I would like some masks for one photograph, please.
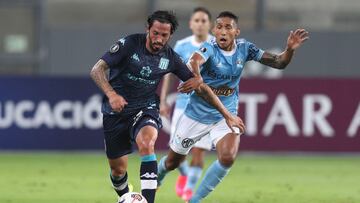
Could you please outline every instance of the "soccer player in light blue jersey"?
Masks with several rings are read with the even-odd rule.
[[[176,194],[184,200],[188,200],[191,198],[196,185],[202,174],[202,170],[204,165],[204,160],[205,152],[209,151],[213,148],[210,136],[204,136],[202,139],[195,143],[191,151],[192,157],[190,167],[186,160],[180,164],[178,168],[180,173],[175,186]],[[200,47],[205,41],[209,42],[214,37],[209,34],[211,27],[211,14],[205,7],[198,7],[194,9],[189,22],[189,26],[193,34],[176,42],[174,49],[186,64],[187,63],[192,54],[200,48]],[[176,102],[171,121],[171,131],[170,136],[174,138],[175,128],[179,119],[184,113],[185,108],[190,98],[190,94],[179,93],[176,98]],[[172,84],[174,78],[169,74],[164,77],[161,96],[160,114],[163,116],[169,117],[169,113],[170,107],[166,105],[166,95]]]
[[[230,12],[226,11],[221,13],[217,17],[213,31],[216,39],[210,43],[206,43],[190,58],[189,63],[194,72],[200,71],[202,77],[204,82],[209,85],[225,106],[233,115],[237,115],[238,111],[238,101],[240,76],[246,62],[253,60],[276,69],[284,69],[290,62],[296,49],[302,45],[308,38],[308,32],[303,29],[299,29],[291,31],[287,39],[286,49],[281,54],[277,55],[264,51],[258,48],[252,43],[243,39],[235,39],[240,33],[238,26],[238,17]],[[213,143],[216,147],[218,159],[211,164],[207,170],[199,186],[189,202],[192,203],[198,203],[208,195],[223,179],[228,173],[236,158],[240,141],[240,135],[244,133],[245,129],[241,127],[234,132],[234,129],[226,128],[226,122],[216,110],[206,103],[194,92],[190,98],[185,110],[185,114],[180,118],[175,132],[175,136],[170,144],[170,148],[169,153],[160,160],[158,168],[158,184],[161,184],[167,172],[176,168],[183,161],[190,150],[196,142],[206,135],[210,136]],[[180,89],[186,89],[186,82],[182,84]]]

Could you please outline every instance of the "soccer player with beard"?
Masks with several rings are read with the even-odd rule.
[[[142,194],[149,203],[154,203],[157,186],[157,161],[154,148],[158,133],[162,125],[159,116],[159,98],[155,91],[162,77],[168,73],[173,73],[183,81],[188,81],[179,87],[179,91],[184,92],[194,91],[221,112],[230,128],[235,127],[242,127],[243,123],[240,118],[234,116],[224,107],[219,99],[203,81],[198,72],[192,73],[179,57],[167,44],[178,25],[176,17],[172,13],[165,11],[157,11],[148,17],[147,34],[137,34],[129,35],[117,41],[101,58],[94,66],[91,71],[91,76],[94,81],[104,93],[102,106],[103,120],[103,128],[105,136],[105,145],[106,153],[111,170],[110,179],[116,192],[121,196],[129,191],[127,179],[128,154],[133,153],[133,144],[137,145],[141,159],[140,175]],[[105,72],[109,69],[109,78]]]

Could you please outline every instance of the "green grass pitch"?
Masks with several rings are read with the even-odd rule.
[[[202,202],[207,203],[360,203],[360,156],[281,156],[249,155],[240,155],[230,173],[211,195]],[[112,189],[108,177],[109,171],[105,157],[102,153],[20,153],[0,152],[0,203],[115,203],[116,197]],[[174,171],[166,179],[164,184],[157,193],[157,203],[178,203],[183,202],[175,196],[174,185],[178,172]],[[135,153],[130,160],[129,165],[130,182],[134,185],[135,191],[140,191],[138,174],[140,159]],[[209,155],[206,161],[207,166],[215,159],[215,155]]]

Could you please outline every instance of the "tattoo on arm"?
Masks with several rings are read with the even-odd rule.
[[[285,50],[285,51],[278,55],[267,52],[265,52],[260,60],[260,63],[269,66],[273,68],[279,69],[283,69],[290,63],[293,53],[293,51],[289,51]]]
[[[113,89],[108,81],[108,78],[106,72],[109,68],[105,61],[104,61],[100,59],[94,66],[91,71],[90,74],[90,75],[93,80],[97,85],[104,93],[106,95],[110,94],[108,93],[114,92],[114,89]]]

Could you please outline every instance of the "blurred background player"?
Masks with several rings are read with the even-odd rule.
[[[243,39],[236,39],[240,34],[240,30],[238,26],[238,18],[235,14],[225,11],[220,13],[216,19],[213,30],[216,40],[203,44],[200,49],[193,54],[189,61],[191,68],[196,72],[201,68],[201,75],[205,83],[209,85],[222,102],[234,115],[238,115],[238,106],[239,84],[242,71],[246,62],[254,60],[271,67],[278,69],[284,69],[290,62],[296,49],[302,45],[302,43],[308,39],[308,32],[303,29],[298,29],[290,32],[285,50],[278,55],[266,52],[258,48],[252,43]],[[194,143],[189,143],[189,140],[196,142],[206,135],[210,135],[212,143],[216,147],[218,158],[207,170],[196,192],[189,201],[191,203],[198,203],[210,193],[222,180],[227,174],[235,161],[238,151],[240,140],[240,135],[245,131],[242,127],[240,131],[232,132],[226,128],[223,120],[216,111],[195,94],[192,94],[184,114],[179,120],[175,132],[175,136],[170,144],[170,152],[160,160],[158,170],[158,179],[160,184],[168,171],[175,169],[185,158],[191,149]]]
[[[201,176],[204,163],[205,150],[210,151],[212,148],[212,144],[209,136],[205,136],[195,144],[191,152],[192,154],[192,158],[190,166],[186,160],[178,167],[180,174],[177,180],[175,188],[177,195],[185,200],[190,199],[195,188],[197,182]],[[211,27],[211,15],[208,9],[203,7],[198,7],[193,10],[189,23],[189,27],[193,34],[176,42],[174,49],[174,51],[178,53],[185,63],[187,63],[192,54],[206,41],[210,41],[213,36],[209,34]],[[178,93],[177,96],[174,110],[172,115],[171,124],[171,137],[174,137],[175,128],[180,117],[183,113],[191,94]],[[174,78],[172,74],[168,74],[164,77],[161,95],[160,114],[163,116],[169,117],[170,109],[166,102],[166,96],[171,87],[173,86]]]

